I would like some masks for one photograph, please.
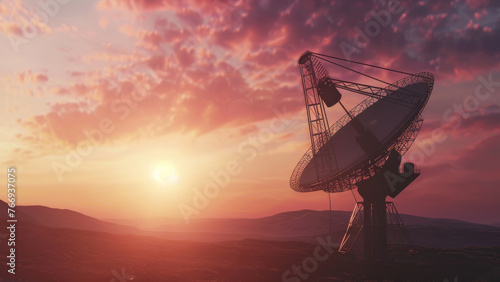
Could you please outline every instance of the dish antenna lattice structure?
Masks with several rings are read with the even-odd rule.
[[[362,244],[366,259],[386,254],[388,225],[392,225],[403,231],[403,236],[409,239],[401,219],[393,203],[385,201],[387,196],[394,198],[421,174],[412,163],[405,163],[403,171],[400,171],[401,157],[410,147],[417,136],[423,122],[421,114],[431,94],[434,82],[433,74],[426,72],[413,74],[307,51],[298,59],[301,75],[310,135],[311,145],[295,168],[291,176],[290,185],[293,190],[300,192],[310,192],[322,190],[329,193],[342,192],[356,188],[364,201],[357,202],[339,250],[343,252],[349,252],[360,234],[364,234]],[[331,77],[321,61],[326,62],[382,83],[385,87],[380,87],[343,80]],[[389,83],[333,61],[348,62],[399,73],[407,76],[395,82]],[[363,101],[348,112],[341,100],[340,90],[367,96]],[[325,107],[331,107],[338,104],[347,113],[330,127]]]

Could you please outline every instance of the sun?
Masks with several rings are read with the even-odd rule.
[[[172,165],[161,165],[156,168],[154,172],[154,176],[155,180],[162,184],[171,185],[178,183],[179,179],[178,173],[174,166]]]

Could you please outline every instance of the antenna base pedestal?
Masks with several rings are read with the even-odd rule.
[[[421,174],[414,171],[414,166],[409,166],[405,165],[405,172],[399,173],[399,167],[401,163],[401,155],[393,150],[381,170],[371,177],[357,183],[359,194],[363,197],[363,202],[358,202],[354,210],[347,230],[339,250],[341,252],[349,252],[359,234],[363,234],[364,259],[382,258],[387,254],[388,236],[388,226],[395,224],[402,233],[403,237],[407,237],[409,242],[410,241],[403,223],[393,203],[385,201],[387,196],[395,197],[414,180]],[[354,241],[349,244],[349,240]]]

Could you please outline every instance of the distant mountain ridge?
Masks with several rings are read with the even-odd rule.
[[[494,223],[488,224],[492,226],[500,227],[500,222],[496,222]]]
[[[138,234],[145,233],[144,231],[138,228],[116,224],[117,223],[106,222],[83,214],[72,210],[52,208],[38,205],[32,206],[16,206],[16,218],[22,222],[27,222],[43,226],[55,228],[61,228],[94,231],[118,234]],[[6,210],[8,206],[7,203],[0,200],[0,209]],[[8,215],[5,213],[0,213],[0,218],[4,218]]]
[[[110,219],[103,221],[71,210],[57,209],[41,206],[18,206],[16,209],[19,220],[47,227],[86,230],[117,234],[129,234],[153,236],[167,239],[201,241],[224,241],[248,239],[256,239],[282,241],[300,241],[310,243],[315,243],[316,236],[329,234],[329,227],[330,211],[301,210],[285,212],[270,216],[259,218],[215,218],[193,219],[189,225],[178,219]],[[407,226],[411,236],[416,245],[432,247],[481,247],[500,246],[500,227],[491,226],[451,219],[422,217],[410,215],[402,215],[403,220]],[[331,216],[333,241],[339,243],[346,229],[351,213],[346,211],[332,211]],[[7,208],[7,203],[0,201],[1,208]],[[0,216],[6,215],[1,212]]]

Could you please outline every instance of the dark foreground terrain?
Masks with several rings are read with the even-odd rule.
[[[74,211],[38,206],[17,206],[16,217],[20,222],[29,223],[46,227],[92,231],[115,234],[130,234],[155,237],[172,240],[207,242],[240,241],[246,239],[253,239],[265,241],[295,241],[315,244],[317,236],[326,236],[329,232],[332,236],[332,241],[339,245],[348,225],[352,213],[344,211],[321,211],[305,210],[286,212],[260,218],[208,218],[192,219],[188,225],[183,219],[160,218],[115,219],[101,220]],[[443,218],[430,218],[411,215],[402,215],[403,220],[414,243],[419,246],[434,248],[496,247],[500,245],[500,227]],[[0,210],[7,210],[7,204],[0,200]],[[0,213],[0,219],[6,220],[7,213]],[[331,230],[328,229],[331,220]]]
[[[300,242],[280,242],[256,240],[248,240],[221,242],[205,242],[173,241],[150,236],[112,234],[99,232],[46,227],[29,223],[19,223],[16,232],[17,251],[16,272],[14,276],[6,274],[6,264],[2,263],[0,275],[4,281],[131,281],[214,281],[281,281],[285,271],[292,270],[293,265],[304,265],[311,273],[302,269],[302,277],[309,281],[362,281],[366,280],[405,281],[468,281],[500,281],[500,247],[452,249],[418,248],[410,252],[404,249],[393,249],[387,260],[367,263],[353,257],[334,252],[328,255],[327,250],[320,246],[319,254],[327,259],[323,261],[312,261],[314,250],[321,244],[311,244]],[[305,281],[297,275],[290,273],[285,281]],[[1,253],[3,258],[7,251],[5,244],[2,244]]]

